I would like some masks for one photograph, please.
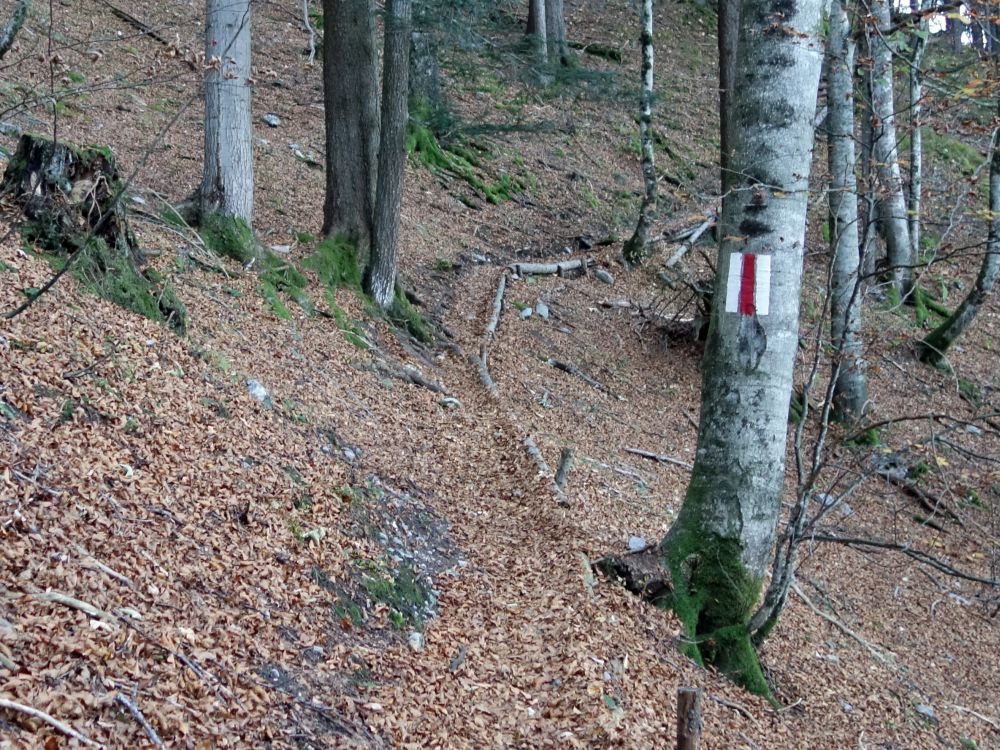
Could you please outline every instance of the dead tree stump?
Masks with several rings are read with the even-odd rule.
[[[700,702],[702,690],[696,688],[680,687],[678,691],[678,705],[677,750],[697,750],[700,746],[702,727]]]
[[[27,218],[21,230],[24,237],[49,252],[66,256],[75,276],[97,294],[121,306],[183,330],[185,323],[184,307],[174,295],[171,287],[150,270],[144,268],[144,260],[128,223],[125,205],[121,199],[123,184],[112,153],[108,147],[72,145],[35,134],[23,134],[0,182],[0,195],[10,195]]]

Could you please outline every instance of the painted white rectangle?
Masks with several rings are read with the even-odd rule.
[[[743,254],[739,253],[732,253],[729,258],[729,267],[727,280],[726,303],[725,311],[729,313],[734,313],[738,312],[739,306],[739,299],[742,275],[742,266]]]
[[[769,311],[769,301],[771,281],[771,255],[758,255],[756,259],[756,264],[755,268],[756,274],[754,293],[754,302],[758,316],[768,315]]]

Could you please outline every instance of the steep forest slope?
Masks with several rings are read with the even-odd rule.
[[[470,169],[446,169],[428,155],[430,131],[413,130],[403,206],[403,276],[433,337],[425,342],[373,312],[350,286],[327,285],[341,257],[320,245],[323,133],[320,69],[306,64],[308,39],[295,4],[254,6],[256,225],[259,240],[305,275],[304,305],[214,250],[164,208],[188,197],[201,179],[200,6],[146,2],[115,10],[102,0],[37,5],[0,73],[1,120],[77,142],[110,145],[126,174],[139,168],[128,197],[133,229],[150,262],[188,310],[184,336],[97,297],[72,273],[22,314],[0,323],[0,701],[0,747],[336,747],[404,748],[673,747],[677,686],[704,687],[705,748],[987,748],[1000,746],[998,591],[972,579],[997,579],[1000,557],[1000,383],[996,368],[1000,309],[995,299],[951,358],[952,375],[913,360],[921,323],[874,292],[866,301],[866,331],[876,429],[847,444],[835,428],[826,454],[833,467],[872,474],[827,523],[828,533],[898,545],[901,550],[816,542],[806,546],[797,593],[761,655],[780,710],[734,687],[681,655],[679,622],[591,572],[588,561],[663,536],[682,500],[697,433],[700,346],[690,336],[696,309],[657,278],[676,244],[661,242],[647,269],[627,272],[618,260],[641,196],[635,116],[638,87],[637,9],[624,2],[566,2],[569,40],[619,51],[622,62],[576,51],[577,66],[540,86],[525,62],[519,6],[438,11],[433,24],[447,109],[432,127]],[[658,3],[656,126],[664,202],[656,232],[696,226],[717,199],[714,15],[696,5]],[[21,241],[19,208],[0,197],[0,311],[12,310],[45,283],[59,264]],[[803,307],[800,387],[822,332],[826,268],[820,146]],[[489,358],[496,398],[483,385],[475,362],[502,272],[510,263],[590,258],[607,276],[521,276],[511,280]],[[953,149],[928,149],[929,226],[936,226],[955,201],[952,177],[963,168]],[[934,281],[957,299],[974,274],[975,256],[934,269]],[[527,444],[554,470],[565,446],[574,454],[562,505]],[[871,470],[893,464],[910,466],[919,492],[909,495]],[[708,238],[685,262],[694,276],[707,274]],[[982,235],[982,222],[968,222],[956,246]],[[920,563],[909,552],[931,557],[967,577]],[[963,113],[943,111],[940,138]],[[60,730],[10,702],[64,723]],[[649,461],[629,448],[671,458]],[[805,443],[817,432],[807,417]]]

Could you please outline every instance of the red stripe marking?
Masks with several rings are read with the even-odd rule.
[[[756,311],[754,299],[755,295],[755,268],[756,256],[753,254],[742,254],[741,279],[738,306],[738,312],[743,315],[754,315]]]

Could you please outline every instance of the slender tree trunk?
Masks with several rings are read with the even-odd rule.
[[[871,0],[871,10],[879,32],[871,38],[872,64],[872,99],[873,155],[879,178],[882,197],[880,208],[880,224],[886,244],[888,261],[892,272],[893,285],[902,297],[908,297],[912,291],[914,258],[909,236],[905,201],[898,158],[898,148],[895,124],[895,108],[893,94],[893,51],[890,45],[891,25],[891,0]]]
[[[910,36],[911,56],[909,70],[909,89],[911,130],[909,156],[909,183],[907,197],[908,225],[912,256],[915,260],[920,257],[921,225],[922,157],[922,128],[920,120],[922,112],[922,67],[928,32],[928,21],[922,17],[917,28]],[[918,15],[922,9],[922,0],[911,0],[911,11]]]
[[[205,148],[203,180],[201,190],[201,210],[203,215],[215,212],[241,219],[251,224],[253,205],[252,125],[251,116],[251,8],[249,0],[206,0],[205,58],[208,69],[205,79]]]
[[[548,65],[548,50],[546,14],[546,0],[529,0],[529,17],[527,29],[527,33],[531,35],[537,61],[543,65]]]
[[[545,27],[549,58],[556,60],[563,66],[568,65],[568,57],[563,0],[545,0]]]
[[[861,320],[860,266],[854,131],[854,69],[855,47],[845,0],[832,0],[830,11],[830,28],[827,59],[828,139],[828,157],[831,182],[829,197],[830,208],[831,281],[831,334],[834,350],[834,406],[837,417],[853,423],[863,414],[868,398],[862,347],[859,335]]]
[[[371,258],[364,279],[365,289],[382,309],[388,309],[393,304],[397,266],[398,242],[405,159],[405,135],[408,116],[407,103],[412,0],[387,0],[385,32],[381,138],[378,159],[378,178],[375,204]]]
[[[26,20],[30,5],[30,0],[15,0],[10,17],[7,22],[0,29],[0,59],[2,59],[12,46],[18,33]]]
[[[775,4],[766,0],[746,0],[742,7],[732,114],[732,171],[740,177],[723,199],[721,237],[711,324],[703,364],[702,402],[697,454],[690,483],[678,518],[660,546],[674,581],[671,602],[691,637],[690,650],[754,692],[770,694],[747,633],[773,546],[784,481],[787,421],[798,332],[798,315],[814,115],[822,55],[819,35],[824,0],[800,0],[793,4]]]
[[[920,358],[926,363],[940,367],[944,362],[947,351],[954,342],[967,328],[991,293],[1000,276],[1000,145],[998,141],[998,131],[994,131],[989,182],[989,221],[987,247],[978,276],[972,289],[952,315],[933,331],[922,341]]]
[[[356,244],[360,258],[366,258],[371,246],[379,137],[378,84],[373,7],[370,0],[323,0],[325,27],[323,46],[323,78],[325,107],[326,175],[323,233],[328,236],[340,234]]]
[[[861,142],[862,151],[861,164],[862,180],[864,187],[864,211],[860,252],[862,263],[862,273],[866,276],[874,275],[876,265],[876,244],[878,236],[879,206],[877,179],[873,155],[874,135],[870,113],[872,100],[871,69],[865,68],[861,84],[863,115],[861,119]],[[865,56],[870,57],[870,46],[866,37],[861,37],[865,40],[864,48]]]
[[[736,50],[738,41],[740,0],[718,0],[718,38],[720,97],[719,101],[720,123],[720,146],[721,194],[725,193],[731,178],[728,173],[730,149],[730,104],[735,76]]]
[[[623,255],[629,263],[638,265],[645,261],[650,222],[657,204],[657,183],[655,171],[653,138],[651,122],[651,112],[653,93],[654,54],[652,0],[643,0],[643,10],[642,14],[643,30],[641,37],[643,55],[640,123],[640,137],[642,152],[642,168],[645,191],[644,198],[639,214],[637,225],[633,235],[623,246]]]
[[[957,53],[961,52],[962,48],[962,38],[964,30],[964,24],[957,18],[947,18],[946,23],[947,34],[950,40],[952,52]]]

